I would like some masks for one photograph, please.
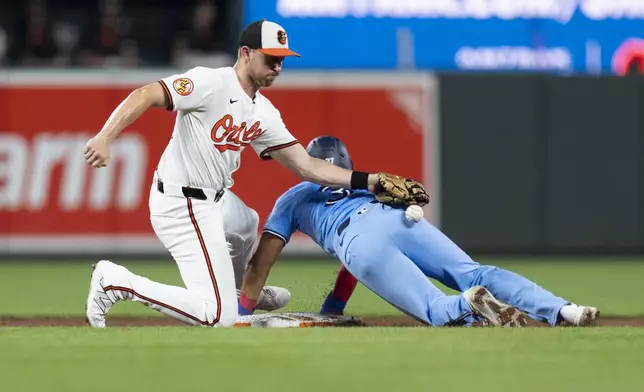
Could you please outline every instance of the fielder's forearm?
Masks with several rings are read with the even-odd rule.
[[[134,122],[148,109],[153,106],[157,107],[162,106],[166,98],[159,83],[156,83],[136,89],[125,98],[112,113],[101,130],[98,135],[112,141],[126,128]]]
[[[378,178],[377,174],[359,173],[358,177],[353,171],[342,168],[327,161],[311,157],[300,144],[296,144],[270,153],[271,157],[290,170],[302,180],[311,182],[322,185],[334,187],[340,187],[348,189],[355,189],[366,188],[370,190],[378,183]]]
[[[353,171],[347,170],[321,159],[311,158],[310,162],[302,172],[301,177],[303,180],[313,182],[322,185],[351,189],[356,187]],[[373,185],[378,184],[378,178],[377,174],[367,174],[366,182],[370,190]],[[358,188],[362,188],[360,185]]]
[[[345,169],[323,160],[317,159],[310,159],[307,165],[306,165],[298,172],[298,176],[303,180],[327,186],[350,188],[351,182],[352,171]]]

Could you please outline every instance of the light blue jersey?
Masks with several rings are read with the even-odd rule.
[[[264,230],[280,237],[287,243],[292,234],[298,230],[311,238],[329,254],[335,255],[334,243],[337,236],[338,226],[354,213],[361,211],[365,212],[374,207],[375,198],[373,194],[366,190],[350,190],[339,188],[332,188],[318,185],[308,182],[303,182],[287,190],[276,202],[274,207],[264,226]]]
[[[478,264],[439,230],[425,219],[412,224],[405,219],[405,211],[378,203],[370,192],[363,190],[353,191],[325,187],[305,182],[292,187],[278,199],[264,227],[264,231],[277,236],[288,242],[292,234],[298,230],[310,237],[328,253],[340,259],[350,273],[365,286],[391,304],[411,316],[425,323],[436,326],[449,325],[468,325],[474,321],[470,306],[462,295],[446,295],[432,284],[428,277],[435,279],[451,288],[462,292],[476,285],[484,286],[498,299],[528,313],[533,319],[556,325],[560,308],[569,303],[518,274],[495,267]]]

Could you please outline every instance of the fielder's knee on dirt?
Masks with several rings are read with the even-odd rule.
[[[215,326],[220,327],[232,327],[237,319],[238,315],[238,307],[236,298],[236,294],[231,300],[225,300],[222,298],[220,310],[216,302],[206,301],[206,316],[209,323],[215,323]]]

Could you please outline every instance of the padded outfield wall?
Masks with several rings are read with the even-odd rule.
[[[172,133],[174,114],[163,110],[151,110],[126,130],[113,145],[111,166],[105,169],[91,170],[84,162],[82,151],[87,140],[99,130],[114,108],[133,88],[181,71],[177,70],[132,71],[49,71],[5,71],[0,74],[0,252],[4,255],[98,254],[163,255],[167,252],[156,238],[149,223],[148,198],[154,169]],[[316,136],[327,134],[338,136],[347,144],[357,168],[367,171],[387,171],[421,179],[438,196],[438,174],[436,80],[427,73],[359,72],[305,72],[287,71],[265,94],[280,110],[287,127],[305,145]],[[280,194],[298,181],[294,175],[274,162],[262,161],[250,148],[242,154],[242,166],[234,175],[235,183],[231,190],[258,212],[263,223]],[[303,236],[296,236],[287,248],[288,252],[309,255],[320,254],[318,247]],[[427,208],[426,217],[438,224],[440,200],[436,196],[433,204]]]

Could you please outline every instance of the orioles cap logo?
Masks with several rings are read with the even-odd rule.
[[[193,91],[194,85],[191,79],[185,78],[178,78],[180,79],[176,79],[173,83],[173,87],[176,92],[180,95],[183,96],[187,96]]]
[[[287,39],[285,31],[281,30],[278,30],[277,33],[277,40],[281,45],[285,45],[287,41]]]

